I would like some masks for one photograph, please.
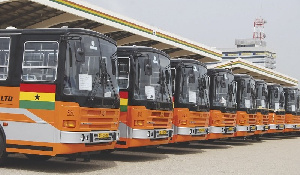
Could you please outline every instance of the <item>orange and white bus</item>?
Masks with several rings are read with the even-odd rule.
[[[225,69],[208,69],[208,74],[210,77],[210,87],[209,91],[210,101],[210,108],[209,133],[207,139],[219,139],[224,138],[233,137],[236,130],[236,112],[237,108],[236,99],[237,88],[233,73],[229,70]]]
[[[174,100],[173,119],[173,125],[174,133],[172,138],[171,143],[183,142],[187,142],[197,140],[206,140],[207,134],[208,134],[209,124],[209,78],[207,74],[207,70],[206,66],[202,63],[196,60],[183,58],[179,58],[177,59],[171,59],[171,68],[173,84],[173,96]]]
[[[172,136],[173,131],[172,126],[172,120],[173,116],[172,109],[172,98],[170,63],[170,59],[167,54],[159,50],[153,48],[140,46],[123,46],[118,48],[118,82],[120,90],[121,105],[120,108],[120,124],[119,128],[120,132],[120,139],[117,143],[116,148],[123,148],[168,144]]]
[[[59,29],[8,29],[0,30],[0,153],[1,162],[5,159],[7,153],[25,153],[28,158],[39,159],[47,159],[52,156],[84,153],[108,149],[113,149],[118,137],[119,107],[119,93],[116,78],[117,67],[116,56],[117,47],[113,40],[101,34],[89,30],[61,28]]]
[[[244,137],[248,136],[253,135],[256,130],[256,116],[255,95],[255,81],[253,77],[249,75],[243,74],[236,74],[235,73],[234,78],[237,83],[237,109],[236,128],[235,137]]]
[[[282,133],[285,128],[285,98],[283,88],[281,85],[275,84],[271,84],[267,86],[268,90],[268,96],[269,116],[269,128],[268,133]]]
[[[255,83],[256,92],[255,94],[256,104],[255,102],[256,108],[256,130],[254,133],[256,138],[259,139],[259,136],[267,133],[267,132],[269,128],[269,123],[268,125],[269,119],[268,100],[268,94],[267,83],[263,80],[256,80]]]
[[[300,129],[300,124],[299,105],[300,101],[299,94],[299,89],[294,87],[286,87],[284,88],[285,96],[285,112],[286,110],[285,119],[285,127],[284,132],[292,132],[299,131]]]

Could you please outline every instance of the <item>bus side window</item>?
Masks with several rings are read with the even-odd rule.
[[[58,42],[54,41],[27,41],[24,45],[23,61],[22,68],[22,80],[25,81],[49,81],[54,82],[52,81],[56,80],[58,57]]]
[[[127,89],[129,86],[129,79],[130,63],[129,58],[118,58],[118,76],[117,78],[119,87],[121,88],[119,89]]]
[[[10,53],[10,38],[8,37],[0,37],[0,80],[6,80],[8,75],[8,69]]]

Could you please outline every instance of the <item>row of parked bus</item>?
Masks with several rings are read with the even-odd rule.
[[[0,164],[4,161],[8,153],[22,153],[32,159],[48,159],[52,156],[86,154],[103,150],[195,141],[200,140],[210,140],[237,137],[259,136],[263,134],[292,132],[300,130],[299,100],[300,94],[297,88],[285,87],[275,84],[269,85],[262,80],[255,80],[252,76],[233,74],[230,70],[222,69],[207,69],[204,64],[196,60],[185,58],[172,59],[165,53],[154,48],[138,46],[129,46],[117,47],[116,42],[104,35],[90,30],[61,28],[59,29],[10,29],[0,30]]]
[[[268,84],[262,80],[255,80],[252,76],[244,74],[233,74],[230,70],[224,69],[207,69],[204,64],[196,60],[183,58],[169,59],[168,55],[154,48],[133,46],[118,47],[118,83],[120,88],[121,106],[120,133],[120,139],[117,143],[117,148],[121,148],[192,141],[199,140],[220,139],[234,137],[247,137],[254,136],[258,137],[264,134],[294,132],[300,129],[299,101],[300,97],[299,89],[290,87],[283,87],[277,84]]]

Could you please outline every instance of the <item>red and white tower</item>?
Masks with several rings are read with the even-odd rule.
[[[265,24],[268,22],[263,19],[264,18],[258,17],[260,18],[256,18],[254,22],[254,26],[253,39],[261,40],[265,40],[264,39],[266,36],[264,32],[264,24]]]

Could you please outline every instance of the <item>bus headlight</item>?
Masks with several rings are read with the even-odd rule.
[[[185,125],[187,124],[187,120],[182,120],[181,119],[180,124]]]
[[[144,124],[144,120],[134,120],[134,125],[137,126],[143,126]]]
[[[63,120],[63,126],[69,128],[75,128],[76,126],[76,121],[74,120]]]

